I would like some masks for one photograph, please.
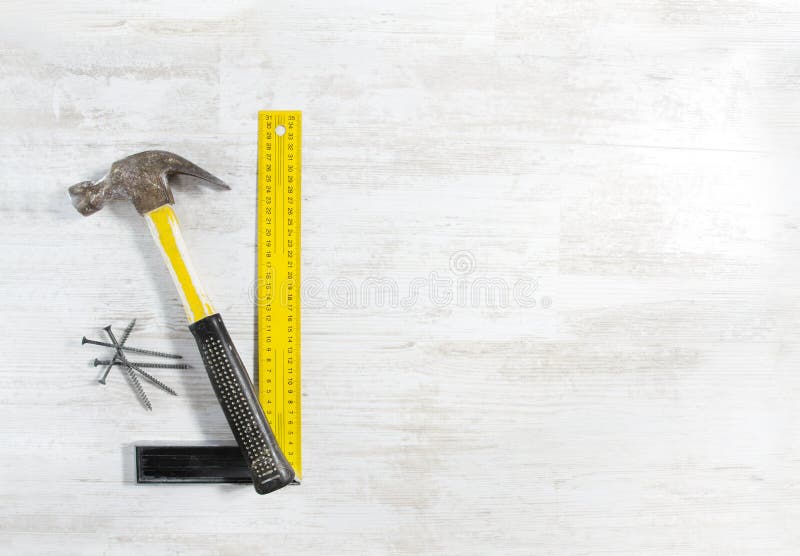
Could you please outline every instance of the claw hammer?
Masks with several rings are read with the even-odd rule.
[[[113,163],[108,174],[96,182],[84,181],[69,188],[69,196],[80,214],[87,216],[99,211],[109,199],[122,198],[130,200],[144,218],[170,272],[180,295],[192,333],[196,341],[213,388],[250,471],[256,491],[262,495],[279,489],[293,481],[294,472],[279,447],[258,400],[248,373],[233,344],[220,315],[214,310],[191,264],[175,212],[171,206],[174,202],[168,179],[170,175],[179,174],[194,176],[220,188],[230,189],[223,181],[189,161],[173,153],[154,150],[131,155]]]

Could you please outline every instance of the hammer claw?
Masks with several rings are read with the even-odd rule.
[[[170,154],[170,166],[165,173],[167,176],[173,174],[182,174],[196,177],[222,189],[230,189],[230,186],[217,177],[193,163],[175,154]]]

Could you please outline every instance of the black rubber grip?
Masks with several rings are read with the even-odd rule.
[[[294,471],[281,451],[260,405],[248,373],[231,340],[220,315],[214,314],[190,325],[190,329],[195,338],[212,385],[251,474],[255,490],[261,495],[282,488],[293,481]]]

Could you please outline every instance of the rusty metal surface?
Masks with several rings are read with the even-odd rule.
[[[165,151],[152,150],[138,153],[119,160],[113,163],[108,174],[96,182],[88,181],[81,182],[69,188],[69,194],[73,205],[82,215],[87,216],[97,212],[111,199],[129,199],[141,215],[166,204],[173,204],[174,200],[169,184],[169,175],[180,174],[194,176],[219,187],[229,189],[226,183],[195,164],[176,154]]]

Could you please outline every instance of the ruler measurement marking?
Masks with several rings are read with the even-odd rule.
[[[275,132],[275,136],[278,153],[278,163],[276,167],[277,173],[277,187],[281,190],[276,198],[278,216],[279,216],[277,229],[279,233],[278,238],[279,243],[282,247],[282,251],[285,258],[284,240],[283,215],[283,205],[285,201],[285,195],[283,169],[282,137]],[[280,280],[276,294],[278,301],[278,310],[280,313],[280,320],[283,321],[283,276],[279,276]],[[278,384],[283,385],[283,373],[284,351],[282,348],[277,364],[277,380]],[[282,416],[283,412],[279,410],[278,429],[278,437],[281,448],[285,445],[282,432],[283,428]],[[278,408],[285,407],[283,388],[278,388],[276,392],[279,399]],[[282,118],[278,115],[275,122],[276,123],[275,130],[281,125]]]
[[[282,140],[277,142],[280,150],[281,150],[280,159],[282,163],[280,167],[281,176],[280,181],[282,188],[285,183],[285,180],[283,162],[285,158],[283,139],[285,136],[285,131],[284,134],[281,138]],[[286,234],[285,227],[285,220],[284,215],[285,211],[285,207],[282,207],[281,213],[281,244],[284,258],[286,254],[286,245],[285,238]],[[281,201],[285,204],[287,192],[284,187],[281,197]],[[278,121],[279,125],[283,126],[284,124],[283,118],[279,116]]]
[[[297,112],[260,112],[259,117],[259,215],[258,256],[259,274],[265,283],[263,288],[259,287],[258,323],[259,327],[259,397],[282,450],[300,478],[302,471],[301,459],[300,366],[300,301],[299,296],[300,270],[301,128],[301,114]],[[283,126],[283,135],[277,135],[277,126]],[[281,242],[278,252],[276,242]]]

